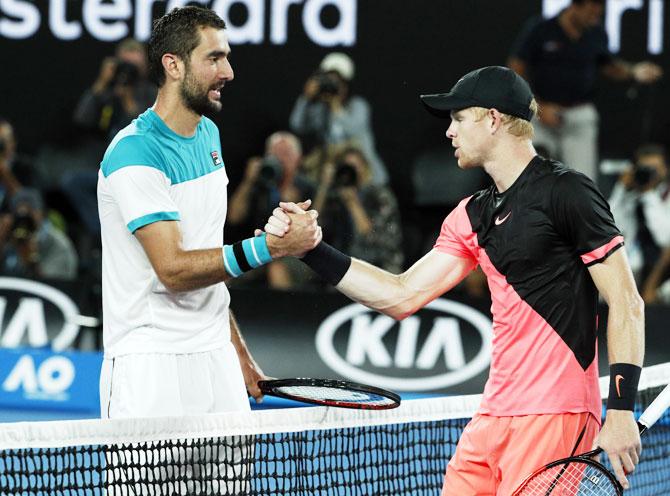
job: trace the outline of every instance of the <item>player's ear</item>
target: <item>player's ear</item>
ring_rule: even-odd
[[[176,55],[168,53],[164,53],[161,59],[161,62],[166,75],[166,79],[180,80],[184,72],[184,64],[180,57]]]
[[[495,134],[502,126],[502,122],[503,114],[496,109],[492,108],[488,110],[487,118],[488,117],[490,122],[489,126],[491,134]]]

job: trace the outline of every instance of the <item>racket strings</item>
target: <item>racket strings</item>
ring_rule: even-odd
[[[618,490],[605,473],[593,465],[577,461],[572,461],[567,466],[563,464],[549,468],[537,474],[527,482],[521,491],[516,494],[519,496],[620,496]]]
[[[374,393],[322,386],[297,385],[295,386],[285,386],[276,388],[277,391],[290,396],[320,400],[333,401],[351,403],[364,403],[369,405],[380,406],[392,405],[396,402],[392,399]]]

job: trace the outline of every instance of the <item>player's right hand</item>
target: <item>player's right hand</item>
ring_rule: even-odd
[[[305,211],[292,203],[295,213],[288,213],[289,223],[290,227],[281,237],[273,236],[270,232],[266,239],[272,258],[279,258],[289,256],[298,257],[302,257],[309,251],[316,247],[322,241],[322,231],[317,221],[318,213],[316,210],[311,210]]]
[[[299,214],[305,214],[311,205],[312,201],[309,199],[299,203],[289,202],[280,202],[278,207],[274,209],[272,214],[269,218],[264,228],[264,232],[280,237],[284,237],[285,234],[289,232],[291,221],[288,213]],[[254,233],[256,237],[263,233],[263,230],[256,229]]]

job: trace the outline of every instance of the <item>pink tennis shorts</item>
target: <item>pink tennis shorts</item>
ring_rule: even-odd
[[[508,496],[534,471],[551,461],[590,450],[599,430],[599,421],[589,413],[567,413],[563,414],[531,415],[512,417],[498,417],[476,414],[465,428],[454,455],[448,464],[441,496]]]

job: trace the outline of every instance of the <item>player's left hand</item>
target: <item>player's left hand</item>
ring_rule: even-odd
[[[263,372],[254,359],[250,355],[249,357],[240,359],[240,364],[248,394],[254,398],[257,403],[262,403],[264,395],[263,394],[258,386],[258,381],[263,380],[267,380],[268,378]]]
[[[606,452],[616,476],[624,489],[629,489],[630,485],[626,475],[634,471],[635,467],[638,463],[641,450],[641,444],[638,426],[631,411],[621,410],[607,410],[606,420],[599,435],[594,442],[594,448],[599,447]]]

